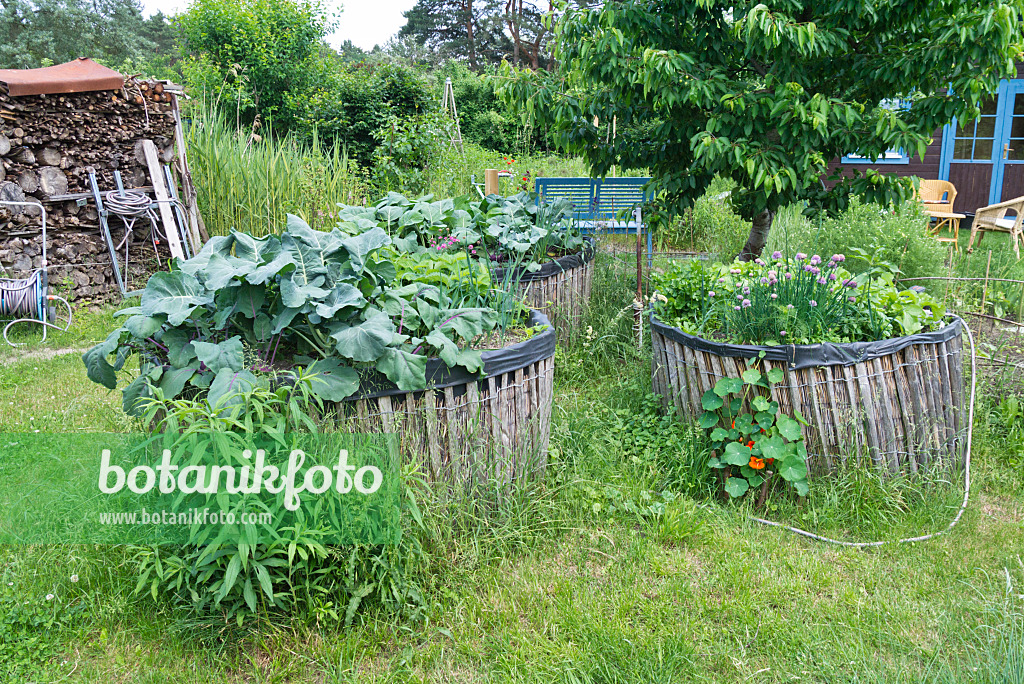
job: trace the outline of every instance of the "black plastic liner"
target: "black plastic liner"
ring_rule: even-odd
[[[596,252],[596,239],[588,236],[581,251],[576,253],[567,255],[545,263],[536,272],[526,272],[524,267],[520,269],[523,273],[519,279],[519,283],[526,283],[547,278],[581,266],[594,259]],[[499,282],[504,280],[506,269],[495,267],[492,271],[492,281]]]
[[[935,344],[951,340],[962,335],[962,320],[956,316],[951,323],[935,331],[876,341],[837,344],[829,343],[778,346],[738,345],[716,342],[685,333],[678,328],[669,326],[657,320],[652,311],[651,316],[651,328],[664,336],[691,349],[727,357],[755,358],[763,351],[767,360],[787,363],[794,369],[834,365],[848,366],[889,355],[915,344]]]
[[[426,370],[427,388],[432,389],[461,386],[522,368],[554,355],[556,344],[556,334],[547,317],[539,311],[531,310],[528,326],[547,325],[547,329],[534,337],[500,349],[484,351],[482,357],[484,368],[483,375],[471,373],[460,367],[450,368],[439,358],[427,359]],[[423,390],[408,392],[398,388],[382,374],[374,372],[372,376],[364,377],[359,392],[344,401],[348,402],[362,399],[411,394],[421,394]],[[461,395],[465,390],[460,387],[454,394]]]

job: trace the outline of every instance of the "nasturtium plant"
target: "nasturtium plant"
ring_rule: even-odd
[[[426,358],[439,355],[447,365],[477,372],[482,369],[481,352],[472,348],[472,341],[496,328],[499,314],[478,297],[470,307],[454,300],[442,282],[432,275],[424,284],[406,274],[399,280],[397,266],[385,255],[391,239],[379,226],[350,233],[336,228],[330,232],[315,231],[297,217],[290,215],[284,232],[259,239],[240,232],[212,238],[193,259],[176,261],[172,271],[156,273],[149,281],[138,306],[117,312],[125,323],[82,356],[91,380],[113,389],[117,386],[116,373],[134,353],[140,356],[141,374],[123,390],[125,411],[138,412],[138,400],[159,389],[165,400],[186,393],[204,393],[214,406],[278,373],[305,367],[314,373],[313,392],[325,401],[341,401],[357,392],[362,381],[382,375],[406,392],[426,387]]]
[[[713,453],[708,465],[723,472],[723,489],[731,498],[738,498],[759,487],[764,493],[776,475],[782,478],[801,496],[806,496],[809,490],[807,482],[807,452],[800,426],[808,424],[798,410],[791,417],[781,412],[778,402],[771,398],[771,387],[785,378],[779,367],[764,371],[754,365],[743,372],[740,378],[725,377],[718,380],[714,388],[704,393],[700,402],[704,411],[699,419],[700,426],[709,432]]]

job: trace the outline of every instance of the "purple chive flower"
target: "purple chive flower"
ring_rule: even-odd
[[[811,307],[815,307],[817,306],[817,302],[814,300],[810,300],[809,304],[810,304]]]
[[[820,264],[822,260],[820,256],[815,254],[811,257],[810,262],[812,265],[816,265]]]
[[[787,304],[786,308],[788,309],[786,310],[790,310],[794,309],[794,305],[790,304]]]
[[[766,277],[762,277],[759,281],[763,284],[767,284],[769,283],[769,279]]]
[[[829,280],[831,281],[835,281],[838,279],[838,275],[835,273],[831,273],[829,276]]]
[[[748,286],[744,286],[742,290],[743,294],[748,294],[750,293],[750,289]]]
[[[722,277],[717,281],[720,283],[724,283],[726,282],[726,278]]]
[[[730,273],[734,274],[740,274],[742,270],[738,269],[730,269]]]
[[[755,263],[761,266],[767,266],[767,265],[761,258],[757,258],[755,261]]]
[[[837,262],[837,263],[841,263],[845,261],[845,256],[842,254],[836,254],[832,255],[831,260]]]
[[[738,311],[742,308],[741,307],[737,305],[738,306],[734,306],[734,308],[737,312]]]
[[[847,287],[851,289],[856,289],[859,285],[852,279],[848,281]]]
[[[817,283],[821,285],[825,285],[827,283],[827,279],[824,277],[820,277],[817,279]]]
[[[741,303],[742,308],[747,308],[751,306],[751,303],[749,299],[743,299]]]
[[[911,286],[910,290],[916,293],[920,293],[925,291],[925,287],[921,286]]]
[[[781,251],[774,251],[772,255],[772,259],[777,261],[781,259],[782,255]]]
[[[780,336],[785,337],[787,334],[787,332],[783,330],[784,331],[780,331]]]
[[[716,293],[713,291],[709,291],[708,296],[714,298]]]
[[[808,264],[803,266],[803,270],[806,272],[813,272],[814,268],[814,267]]]
[[[802,260],[807,258],[807,254],[800,252],[799,251],[796,255],[796,259],[798,260]]]
[[[821,269],[816,267],[812,267],[811,272],[814,275],[819,275],[821,271]]]
[[[790,280],[793,278],[793,274],[790,272],[786,272],[785,274],[785,278],[786,280]]]
[[[740,294],[737,294],[736,297],[738,300],[742,300],[743,298],[744,297]]]
[[[778,294],[777,293],[773,293],[770,295],[771,299],[776,299],[778,298]]]
[[[855,299],[857,298],[852,296],[848,298],[849,302],[854,303],[858,300]]]

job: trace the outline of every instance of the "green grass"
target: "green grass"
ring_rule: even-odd
[[[427,618],[416,620],[368,609],[348,629],[316,610],[268,619],[241,629],[198,621],[194,616],[136,593],[131,552],[119,547],[41,546],[0,548],[0,673],[16,664],[22,670],[0,681],[191,682],[997,682],[1024,682],[1024,542],[1024,476],[1012,446],[985,420],[992,403],[982,392],[976,431],[975,491],[965,519],[952,534],[926,543],[857,550],[821,544],[748,522],[746,505],[720,504],[691,475],[700,460],[700,438],[690,426],[663,420],[651,408],[648,353],[631,351],[630,316],[618,314],[630,299],[629,276],[598,268],[588,333],[558,352],[549,477],[483,516],[455,502],[432,508],[425,524],[429,560],[421,578],[432,604]],[[846,539],[891,538],[940,529],[959,504],[959,482],[883,480],[858,469],[831,481],[816,481],[806,506],[784,499],[770,501],[768,517]],[[22,359],[7,351],[0,369],[0,429],[123,430],[129,426],[120,411],[120,396],[88,381],[78,355]],[[105,311],[79,315],[74,331],[47,343],[47,347],[84,345],[103,337],[114,321]]]

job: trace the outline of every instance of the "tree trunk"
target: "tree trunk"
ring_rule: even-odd
[[[475,43],[474,29],[473,0],[466,0],[464,7],[467,37],[469,68],[474,71],[477,69],[477,63]]]
[[[775,213],[766,209],[760,214],[754,217],[748,239],[738,257],[742,261],[751,261],[759,257],[764,250],[775,214]]]

